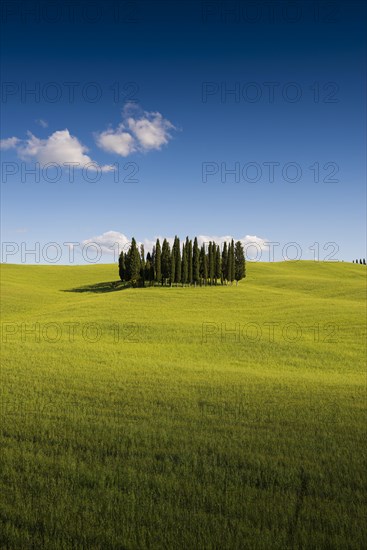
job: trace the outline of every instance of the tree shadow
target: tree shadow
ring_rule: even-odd
[[[106,293],[119,291],[128,289],[130,287],[121,281],[112,281],[108,282],[104,282],[83,286],[70,289],[63,289],[62,292],[88,293]]]

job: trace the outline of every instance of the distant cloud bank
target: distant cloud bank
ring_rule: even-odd
[[[132,236],[130,238],[120,232],[111,230],[97,236],[86,239],[80,243],[84,246],[93,243],[100,246],[102,253],[115,254],[117,250],[121,251],[129,248]],[[252,245],[262,251],[267,249],[268,240],[257,236],[247,235],[241,238],[237,238],[231,235],[221,236],[198,235],[197,237],[199,246],[205,243],[209,243],[211,241],[221,246],[225,242],[229,243],[232,239],[235,241],[241,241],[243,245],[249,247]],[[151,252],[157,238],[159,238],[161,245],[165,237],[171,246],[174,241],[174,236],[172,237],[157,236],[152,239],[145,238],[143,241],[137,241],[138,247],[143,243],[146,252]],[[194,236],[189,236],[189,238],[194,238]]]

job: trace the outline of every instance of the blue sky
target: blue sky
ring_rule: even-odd
[[[200,1],[183,3],[130,1],[121,3],[117,18],[115,2],[89,3],[82,1],[71,4],[26,3],[5,2],[1,14],[5,31],[2,35],[2,214],[3,261],[35,263],[36,256],[22,256],[20,249],[55,242],[64,250],[59,263],[68,263],[64,242],[99,243],[104,251],[102,261],[114,261],[107,251],[113,241],[122,245],[134,236],[148,246],[158,236],[199,236],[206,238],[231,236],[258,244],[263,252],[261,260],[269,260],[267,241],[278,242],[276,259],[283,259],[282,248],[291,242],[297,242],[305,260],[315,257],[309,247],[318,242],[321,260],[334,250],[326,244],[335,242],[339,249],[334,258],[347,261],[365,256],[366,109],[365,104],[365,2],[225,2]],[[80,162],[74,173],[74,182],[64,163]],[[101,169],[86,171],[81,168],[93,160]],[[63,168],[57,179],[56,167],[44,170],[49,162]],[[77,246],[75,262],[87,261]],[[270,162],[275,176],[270,178]],[[37,177],[26,171],[35,169]],[[73,86],[74,98],[68,95]]]

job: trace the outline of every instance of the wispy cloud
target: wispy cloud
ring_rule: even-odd
[[[43,128],[47,128],[48,126],[48,122],[43,119],[37,119],[35,122],[41,126]]]

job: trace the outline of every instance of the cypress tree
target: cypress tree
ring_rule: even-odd
[[[165,238],[162,245],[161,263],[162,279],[162,285],[164,281],[165,285],[170,277],[171,265],[171,257],[170,246],[167,240]]]
[[[171,253],[171,257],[170,280],[170,284],[172,287],[173,282],[177,281],[176,280],[176,256],[177,252],[176,247],[176,243],[175,241],[173,246],[172,247]]]
[[[205,285],[206,285],[208,281],[209,271],[208,252],[206,251],[205,244],[204,247],[204,277]]]
[[[217,246],[215,242],[213,241],[212,245],[213,263],[213,284],[216,284],[216,278],[215,274],[216,264],[216,254]]]
[[[233,284],[233,282],[235,279],[235,264],[234,245],[234,241],[232,238],[231,245],[231,267],[230,276],[231,284]]]
[[[232,250],[231,243],[229,243],[228,246],[227,268],[226,271],[226,280],[229,282],[231,282],[232,264]]]
[[[184,244],[182,250],[182,283],[183,285],[187,284],[188,280],[188,251],[187,246],[188,245]]]
[[[155,280],[155,244],[152,249],[152,252],[150,261],[152,274],[151,273],[150,280],[153,284]]]
[[[119,259],[119,274],[121,281],[123,281],[125,280],[126,270],[124,253],[123,250],[120,254]]]
[[[151,274],[152,276],[152,259],[150,253],[147,253],[146,261],[145,262],[145,266],[144,271],[145,269],[144,278],[145,280],[149,282],[150,285],[152,281]]]
[[[200,269],[201,283],[202,281],[205,286],[207,284],[208,272],[208,260],[205,249],[205,244],[203,244],[200,250]]]
[[[247,263],[246,258],[246,253],[244,249],[244,269],[243,278],[246,278],[247,274],[246,276]]]
[[[214,256],[213,252],[214,244],[215,243],[209,242],[208,253],[208,259],[209,273],[210,285],[213,285],[214,279],[215,269]]]
[[[200,283],[200,287],[203,283],[204,273],[204,259],[205,253],[203,250],[203,244],[201,248],[200,247],[199,265]]]
[[[139,253],[136,242],[134,238],[132,238],[131,245],[129,250],[126,256],[126,268],[128,280],[132,282],[133,286],[137,286],[139,284],[140,276],[141,262]]]
[[[161,248],[159,239],[156,240],[155,255],[154,267],[155,275],[155,280],[159,283],[163,282],[162,281],[161,262]]]
[[[243,246],[241,242],[237,240],[235,247],[234,255],[235,261],[234,260],[235,270],[235,276],[236,284],[238,284],[238,281],[245,277],[245,255]]]
[[[195,236],[193,247],[193,281],[195,285],[200,282],[200,255],[197,238]]]
[[[130,281],[131,275],[131,271],[130,267],[131,261],[131,244],[127,252],[124,256],[125,268],[125,281]]]
[[[181,255],[180,244],[180,240],[176,235],[174,243],[175,251],[175,279],[174,279],[177,284],[181,282]]]
[[[154,257],[155,249],[153,246],[153,249],[152,254],[148,253],[146,258],[145,269],[145,278],[150,284],[151,286],[154,282],[155,277],[154,262]]]
[[[222,284],[228,280],[228,255],[227,242],[224,242],[222,254]]]
[[[193,255],[192,244],[192,240],[188,240],[188,236],[186,242],[188,261],[188,281],[189,285],[191,285],[193,281]]]
[[[144,285],[145,287],[145,255],[144,246],[142,243],[140,246],[140,279],[143,287]]]
[[[221,260],[220,249],[219,245],[216,246],[215,263],[215,284],[217,284],[217,280],[220,279],[221,279]]]

